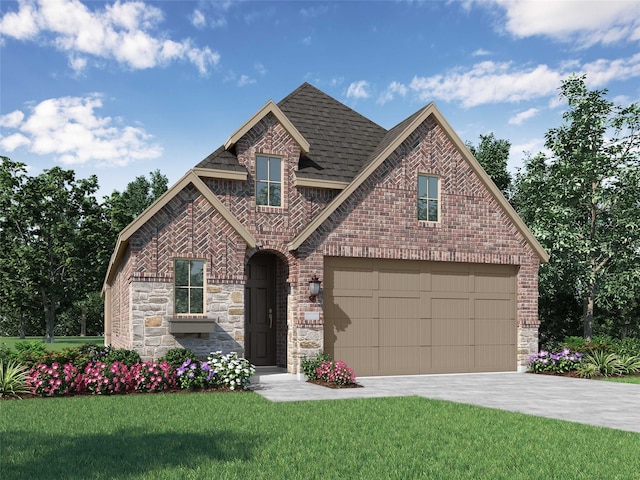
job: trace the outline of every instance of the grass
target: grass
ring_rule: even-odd
[[[65,348],[77,347],[86,343],[90,343],[98,345],[104,345],[104,337],[93,337],[87,336],[83,337],[77,336],[60,336],[55,338],[55,342],[51,344],[44,342],[43,337],[26,337],[24,340],[17,337],[0,337],[0,346],[5,346],[15,350],[16,343],[23,341],[36,341],[44,343],[46,347],[51,350],[61,350]]]
[[[210,479],[378,479],[590,479],[595,478],[622,479],[640,478],[640,435],[632,433],[416,397],[282,403],[271,403],[254,393],[189,393],[17,400],[0,402],[1,472],[10,479]]]
[[[640,384],[640,375],[629,375],[631,376],[615,377],[606,377],[598,378],[599,380],[603,380],[612,382],[625,383],[636,384]]]

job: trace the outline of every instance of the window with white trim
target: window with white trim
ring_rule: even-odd
[[[432,222],[439,222],[439,179],[437,176],[423,175],[418,175],[418,220]]]
[[[256,205],[276,206],[280,208],[281,204],[282,177],[281,164],[281,158],[258,155],[256,158]]]
[[[190,260],[176,259],[174,263],[174,310],[175,314],[204,314],[204,260]]]

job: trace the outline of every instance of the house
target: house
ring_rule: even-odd
[[[269,100],[220,147],[190,170],[146,211],[120,233],[104,283],[106,344],[136,350],[146,359],[161,357],[170,348],[184,346],[203,356],[214,350],[237,351],[256,365],[278,365],[296,373],[302,358],[323,350],[348,363],[359,376],[376,375],[523,370],[530,354],[537,353],[538,266],[549,257],[432,102],[388,131],[306,82],[278,103]]]

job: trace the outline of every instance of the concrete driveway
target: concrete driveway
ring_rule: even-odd
[[[617,429],[640,433],[640,385],[520,373],[500,373],[374,377],[357,378],[363,388],[345,389],[332,389],[308,383],[291,374],[260,372],[252,380],[254,391],[269,400],[276,402],[407,396],[419,396],[468,404]]]

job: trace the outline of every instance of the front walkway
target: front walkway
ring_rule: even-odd
[[[343,389],[332,389],[308,383],[298,379],[297,375],[285,374],[260,374],[252,379],[256,393],[273,402],[408,396],[420,396],[428,398],[464,403],[551,418],[636,432],[640,433],[640,385],[510,372],[506,373],[401,376],[389,377],[362,377],[357,380],[365,388]]]

